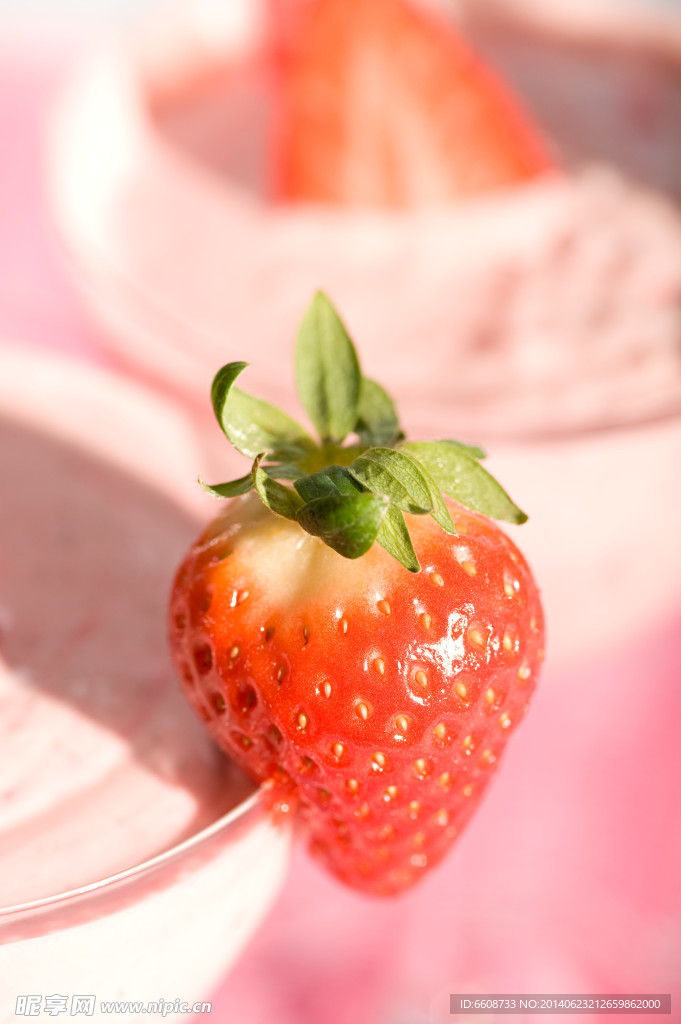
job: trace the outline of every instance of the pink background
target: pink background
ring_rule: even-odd
[[[681,611],[644,642],[603,653],[600,658],[559,673],[548,661],[540,691],[486,801],[449,860],[416,891],[391,903],[369,901],[341,888],[298,851],[288,883],[265,924],[237,967],[213,995],[213,1019],[258,1024],[416,1024],[448,1020],[449,992],[673,993],[673,1020],[681,1020],[681,824],[679,810],[681,695]],[[46,110],[70,58],[70,46],[36,37],[4,38],[0,35],[0,338],[33,346],[59,348],[107,364],[96,332],[81,310],[53,239],[43,201],[41,141]]]

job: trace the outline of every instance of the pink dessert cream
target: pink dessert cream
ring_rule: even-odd
[[[256,789],[215,749],[186,706],[170,667],[166,648],[165,611],[173,565],[203,516],[195,496],[195,474],[202,457],[196,439],[179,410],[136,386],[77,363],[0,348],[0,467],[5,485],[0,517],[0,741],[2,756],[0,785],[0,1022],[14,1020],[16,996],[29,993],[95,993],[98,999],[203,1001],[239,952],[278,890],[287,863],[288,829],[274,826]]]
[[[662,618],[680,595],[681,547],[673,511],[678,497],[670,468],[681,456],[681,378],[677,348],[681,329],[681,144],[677,130],[681,99],[681,13],[602,3],[550,6],[499,0],[463,1],[450,9],[481,52],[505,74],[545,132],[561,169],[525,184],[438,208],[394,209],[270,202],[267,165],[275,82],[267,4],[206,2],[180,5],[80,70],[57,108],[50,140],[50,186],[55,219],[74,271],[110,342],[130,365],[163,379],[203,406],[216,365],[247,352],[251,390],[291,403],[292,383],[273,376],[269,354],[292,343],[299,312],[320,285],[343,310],[351,332],[366,339],[365,370],[399,395],[409,433],[457,435],[495,450],[493,472],[513,482],[532,515],[522,542],[545,594],[550,657],[572,659]],[[659,543],[630,547],[643,523]],[[411,353],[427,340],[429,358],[415,365]],[[590,601],[583,601],[587,573]]]

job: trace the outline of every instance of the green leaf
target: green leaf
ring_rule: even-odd
[[[411,572],[418,572],[420,568],[402,512],[392,504],[388,509],[376,537],[376,541],[392,556]]]
[[[306,503],[299,512],[297,518],[300,525],[306,532],[318,537],[344,557],[353,559],[361,556],[372,546],[388,508],[388,500],[365,492],[357,492],[353,495],[329,494]]]
[[[199,476],[199,483],[206,492],[217,498],[229,498],[241,495],[249,492],[254,486],[253,476],[249,473],[248,475],[238,479],[221,484],[209,485],[204,483]]]
[[[325,470],[322,470],[317,473],[302,477],[294,482],[294,487],[304,502],[309,502],[329,495],[333,495],[337,496],[339,493],[338,489]]]
[[[305,502],[329,495],[345,495],[351,497],[362,490],[361,485],[352,478],[347,469],[341,466],[334,465],[307,476],[301,477],[294,482],[294,486]]]
[[[355,428],[360,392],[361,374],[355,349],[340,318],[324,292],[318,292],[304,315],[298,334],[296,354],[296,376],[298,391],[303,405],[322,440],[340,442]]]
[[[453,522],[448,508],[437,485],[428,474],[428,478],[432,481],[432,485],[433,509],[431,513],[432,518],[449,534],[456,535],[457,532]]]
[[[345,466],[337,465],[331,465],[324,472],[328,475],[336,487],[339,493],[352,497],[355,494],[363,491],[362,485],[352,477],[349,471]]]
[[[386,496],[399,509],[415,514],[425,514],[432,511],[433,505],[429,483],[417,462],[404,453],[393,449],[376,447],[368,449],[365,453],[354,460],[348,467],[350,474],[369,491]]]
[[[431,475],[419,461],[409,453],[403,452],[417,465],[428,485],[433,505],[431,513],[432,518],[449,534],[456,535],[456,529],[452,520],[451,515],[441,493],[440,488]]]
[[[393,401],[379,384],[369,378],[362,378],[361,383],[357,422],[354,429],[365,444],[379,446],[389,446],[400,440],[403,436]]]
[[[244,362],[235,362],[223,366],[216,375],[212,383],[211,396],[214,412],[223,431],[236,449],[251,459],[266,450],[271,450],[271,456],[282,459],[304,454],[313,449],[314,443],[303,427],[285,413],[274,406],[250,395],[233,386],[235,380],[248,364]]]
[[[292,463],[269,463],[261,467],[271,478],[279,480],[289,480],[294,481],[305,475],[303,471],[296,465]],[[270,458],[272,453],[267,453],[266,457]]]
[[[429,442],[432,443],[437,443],[445,445],[459,451],[467,454],[477,460],[486,459],[486,454],[485,450],[478,446],[469,445],[450,439],[445,439],[438,442]]]
[[[271,478],[260,464],[262,458],[262,454],[255,459],[252,472],[253,480],[257,491],[264,504],[275,513],[287,519],[295,521],[298,512],[304,503],[297,492]]]
[[[525,522],[528,517],[513,502],[501,485],[483,468],[467,448],[447,441],[409,442],[402,445],[400,449],[414,456],[423,466],[443,492],[462,504],[487,516],[518,524]]]

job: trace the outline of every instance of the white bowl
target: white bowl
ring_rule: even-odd
[[[122,999],[194,1003],[205,999],[235,959],[273,901],[286,873],[291,836],[288,823],[274,825],[263,796],[215,747],[183,697],[172,672],[166,639],[166,608],[172,575],[186,548],[201,529],[205,504],[194,497],[201,447],[187,418],[174,404],[119,376],[43,352],[0,347],[0,463],[6,483],[0,518],[1,577],[0,582],[0,732],[4,759],[0,790],[0,973],[4,981],[0,1021],[13,1020],[17,997],[92,994],[100,1001]]]

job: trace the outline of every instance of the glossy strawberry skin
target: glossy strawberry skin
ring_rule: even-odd
[[[443,15],[409,0],[313,0],[295,14],[296,5],[287,0],[278,6],[293,19],[283,57],[275,106],[272,192],[276,199],[364,205],[413,206],[445,203],[521,183],[554,168],[547,146],[510,92],[478,58]]]
[[[491,520],[449,502],[458,536],[446,535],[429,517],[406,517],[423,570],[411,575],[376,545],[357,561],[349,561],[247,499],[240,499],[202,535],[178,571],[170,605],[171,646],[185,693],[220,745],[259,781],[272,780],[297,810],[309,833],[311,849],[336,876],[353,887],[382,896],[405,890],[441,859],[470,817],[496,768],[504,746],[526,711],[543,653],[543,621],[538,591],[520,551]]]

